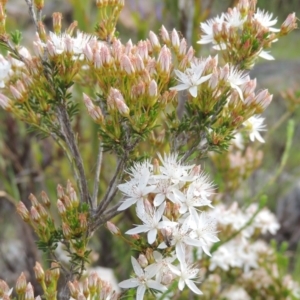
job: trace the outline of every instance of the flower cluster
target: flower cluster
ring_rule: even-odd
[[[228,12],[207,21],[201,24],[202,36],[198,43],[203,44],[212,43],[214,49],[222,51],[223,56],[227,62],[239,62],[241,69],[247,69],[252,68],[258,56],[270,60],[275,59],[265,49],[269,48],[272,43],[277,41],[278,37],[286,34],[297,27],[295,13],[289,15],[286,20],[279,29],[273,27],[277,22],[276,18],[272,19],[273,15],[260,9],[255,7],[256,1],[243,0],[238,3],[236,7],[228,9]]]
[[[260,235],[270,234],[275,235],[279,228],[279,224],[275,216],[266,208],[258,210],[258,204],[252,204],[244,211],[239,208],[237,203],[233,203],[229,208],[221,204],[216,206],[212,213],[213,217],[218,220],[218,229],[222,232],[222,236],[225,240],[235,233],[240,231],[240,233],[226,243],[223,244],[214,252],[210,262],[209,270],[214,270],[218,267],[227,272],[230,268],[236,268],[243,269],[246,274],[250,269],[257,268],[262,257],[267,257],[273,252],[267,244],[260,240],[253,241],[254,238]],[[254,214],[258,211],[257,215]]]
[[[152,166],[148,161],[141,163],[137,163],[129,170],[130,180],[118,186],[119,190],[124,194],[125,199],[118,210],[124,210],[135,203],[137,217],[142,221],[141,225],[127,231],[126,234],[134,235],[147,232],[147,243],[138,260],[132,257],[132,263],[137,277],[119,283],[122,288],[138,287],[136,299],[142,299],[147,288],[164,292],[169,284],[174,280],[179,279],[178,287],[181,291],[186,284],[194,293],[201,294],[201,292],[192,281],[196,277],[199,270],[190,264],[191,247],[201,248],[210,257],[209,246],[218,241],[215,220],[204,211],[212,207],[210,197],[213,192],[213,186],[206,175],[200,170],[200,166],[190,165],[183,165],[176,153],[160,157],[161,165],[156,160]]]

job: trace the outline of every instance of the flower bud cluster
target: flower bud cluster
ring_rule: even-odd
[[[49,242],[51,238],[53,233],[56,231],[54,221],[49,210],[50,206],[50,202],[48,197],[46,193],[42,191],[42,201],[38,201],[38,199],[32,194],[29,195],[29,199],[32,205],[29,211],[21,200],[16,206],[18,213],[25,222],[29,223],[36,233],[41,241],[45,243]]]
[[[245,149],[234,149],[234,147],[230,147],[229,151],[221,156],[212,154],[210,156],[215,167],[218,171],[219,176],[221,176],[223,180],[225,187],[225,191],[234,191],[238,189],[241,185],[261,164],[263,157],[263,153],[261,150],[257,150],[249,146]]]
[[[85,204],[80,204],[75,190],[73,186],[69,180],[65,189],[60,185],[57,186],[57,208],[61,218],[62,225],[62,233],[65,240],[69,242],[72,249],[79,257],[83,257],[85,255],[88,238],[86,233],[88,226],[88,219],[89,215],[88,206]]]
[[[188,259],[191,247],[196,247],[203,250],[210,257],[209,246],[219,240],[216,235],[216,222],[205,211],[212,207],[209,197],[213,194],[213,186],[206,175],[201,170],[200,166],[190,165],[183,165],[176,154],[170,154],[163,157],[159,155],[161,166],[156,159],[152,165],[147,161],[143,163],[136,163],[128,172],[130,180],[118,186],[119,190],[124,194],[125,199],[118,210],[123,210],[135,204],[137,217],[141,220],[143,224],[127,231],[126,234],[135,235],[142,233],[147,233],[146,241],[142,244],[147,245],[140,249],[141,253],[137,261],[133,256],[132,262],[136,275],[134,287],[138,287],[138,292],[143,289],[143,295],[148,287],[164,292],[174,280],[179,279],[179,290],[183,289],[185,284],[196,294],[202,293],[192,280],[197,277],[199,270],[190,265]],[[120,287],[125,288],[130,287],[129,280],[120,283]],[[139,237],[139,245],[141,245],[140,241],[143,237]]]
[[[76,300],[83,300],[94,299],[105,300],[109,299],[111,300],[115,300],[119,299],[119,294],[114,291],[110,283],[100,278],[97,273],[93,272],[86,278],[84,280],[81,285],[78,281],[68,282],[68,286],[70,291],[71,297]]]
[[[222,51],[223,56],[227,62],[238,62],[241,69],[251,69],[258,57],[270,60],[275,59],[269,53],[264,50],[270,48],[272,43],[277,41],[278,37],[290,32],[297,27],[295,14],[290,14],[279,30],[273,27],[277,22],[277,18],[273,19],[273,15],[263,10],[256,9],[256,0],[242,0],[233,8],[229,8],[227,13],[223,13],[222,15],[209,20],[200,25],[203,34],[198,43],[203,44],[212,43],[215,50]]]

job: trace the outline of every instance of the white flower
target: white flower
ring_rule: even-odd
[[[208,206],[212,208],[211,201],[207,198],[212,194],[213,186],[212,184],[209,180],[207,175],[206,175],[202,172],[197,176],[198,178],[190,184],[187,190],[186,190],[184,194],[182,193],[180,198],[179,198],[181,202],[181,206],[179,211],[182,215],[188,211],[192,214],[192,210],[195,210],[195,207]]]
[[[123,281],[118,284],[122,288],[137,288],[136,296],[136,300],[143,300],[144,296],[145,293],[147,289],[152,289],[164,292],[168,289],[163,285],[158,282],[151,279],[154,275],[148,273],[143,270],[137,261],[134,257],[131,257],[131,260],[134,271],[137,277],[131,278]]]
[[[245,128],[249,134],[249,138],[253,143],[255,139],[262,143],[266,142],[265,141],[260,134],[259,131],[266,131],[265,126],[263,123],[264,119],[257,115],[258,116],[253,116],[246,120],[243,124],[245,127]]]
[[[224,14],[222,14],[221,17],[218,16],[212,19],[210,19],[205,22],[200,24],[201,31],[205,34],[201,35],[201,39],[196,43],[202,44],[206,44],[210,43],[217,44],[217,43],[214,38],[214,34],[213,27],[218,25],[221,31],[221,25],[224,21]]]
[[[241,28],[245,21],[246,21],[247,17],[248,16],[245,16],[243,17],[240,12],[235,6],[233,9],[232,9],[227,13],[225,13],[224,18],[227,23],[229,27]]]
[[[86,46],[91,40],[95,40],[96,42],[96,38],[94,36],[81,32],[82,31],[77,31],[77,33],[76,37],[72,37],[73,45],[73,54],[75,55],[79,55],[83,54],[83,50]]]
[[[155,258],[155,263],[148,265],[145,269],[145,271],[149,273],[151,275],[155,276],[157,281],[160,283],[164,275],[170,272],[170,268],[169,267],[171,264],[176,258],[176,257],[173,253],[171,256],[163,257],[163,255],[157,251],[154,251],[153,254],[154,260]]]
[[[184,183],[187,181],[190,181],[187,170],[193,169],[194,165],[187,166],[183,166],[180,164],[180,160],[178,158],[178,154],[175,153],[167,155],[164,155],[164,159],[159,153],[158,155],[163,165],[161,166],[160,167],[161,174],[157,175],[154,176],[155,179],[164,179],[169,180],[175,184]]]
[[[201,61],[196,64],[192,64],[191,67],[186,69],[184,73],[178,70],[175,70],[175,75],[176,73],[177,79],[182,83],[178,85],[170,88],[170,90],[175,90],[179,91],[188,89],[188,90],[192,96],[193,97],[197,97],[197,90],[199,85],[208,80],[213,75],[211,74],[203,76],[202,76],[206,65],[206,61]]]
[[[192,216],[192,218],[193,222],[191,222],[191,226],[193,229],[193,235],[192,236],[198,239],[201,243],[201,247],[206,254],[210,256],[209,247],[211,243],[219,242],[219,238],[216,236],[217,230],[216,231],[217,224],[215,220],[207,215],[205,212],[200,213],[200,215],[195,211],[193,211]]]
[[[174,183],[173,184],[171,180],[168,180],[160,179],[156,185],[156,187],[154,191],[152,192],[156,194],[153,202],[154,206],[158,206],[162,204],[165,200],[166,198],[174,203],[179,203],[178,198],[177,200],[176,194],[180,193],[180,192]]]
[[[9,73],[11,69],[11,65],[0,53],[0,88],[6,87],[4,82],[5,82],[9,75]]]
[[[250,78],[247,73],[245,73],[234,66],[230,66],[228,75],[227,80],[231,87],[237,91],[241,99],[244,100],[242,91],[240,86],[244,84],[249,81],[250,81]]]
[[[149,244],[151,244],[155,242],[157,234],[158,229],[160,229],[169,226],[174,226],[178,223],[174,222],[168,221],[160,221],[164,212],[165,207],[165,203],[156,210],[150,212],[143,208],[139,209],[137,208],[136,213],[137,211],[137,216],[143,221],[143,225],[137,225],[137,227],[129,230],[125,233],[130,235],[135,234],[137,234],[143,232],[148,232],[147,239]]]
[[[268,28],[270,32],[278,32],[281,30],[271,27],[277,23],[277,18],[276,18],[273,20],[272,21],[273,14],[266,12],[263,10],[261,10],[258,8],[256,13],[254,15],[254,19],[258,21],[263,27]]]
[[[123,184],[119,184],[118,186],[119,190],[123,192],[128,198],[124,201],[118,209],[119,211],[127,209],[129,207],[134,204],[137,204],[137,206],[142,207],[143,205],[143,200],[146,199],[147,195],[152,192],[155,188],[155,185],[152,185],[148,186],[148,182],[150,177],[150,171],[145,169],[143,176],[139,177],[139,179],[135,178],[132,180]]]
[[[158,249],[164,249],[170,246],[175,246],[175,250],[177,258],[181,262],[185,261],[185,249],[186,245],[201,247],[201,243],[200,241],[190,237],[191,228],[190,225],[190,217],[187,217],[181,225],[177,225],[176,227],[169,228],[171,232],[170,237],[171,235],[170,244],[171,245],[167,245],[166,242],[162,242],[158,247]]]
[[[190,290],[196,294],[201,295],[203,294],[200,290],[191,279],[197,278],[196,277],[199,272],[199,269],[194,268],[191,266],[186,266],[188,265],[184,262],[180,262],[180,270],[174,266],[171,265],[169,266],[171,270],[175,275],[179,276],[178,288],[182,291],[185,286],[185,283],[189,288]]]

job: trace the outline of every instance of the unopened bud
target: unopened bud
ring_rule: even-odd
[[[124,54],[124,56],[123,54],[120,60],[120,66],[121,70],[125,71],[128,75],[133,74],[135,71],[133,66],[128,56]]]
[[[34,4],[37,10],[39,11],[43,9],[44,5],[44,0],[34,0]]]
[[[42,191],[41,194],[41,198],[44,205],[49,208],[51,205],[50,199],[49,198],[45,191]]]
[[[66,213],[66,208],[62,201],[59,199],[57,201],[57,205],[58,211],[60,215],[65,215]]]
[[[47,40],[47,36],[44,24],[42,22],[38,22],[38,30],[39,38],[44,42],[48,41]]]
[[[41,263],[36,262],[35,266],[33,267],[35,274],[35,276],[38,282],[42,282],[44,280],[45,276],[44,270],[43,269],[41,265],[39,264]]]
[[[83,280],[82,287],[83,293],[86,298],[88,298],[90,294],[88,283],[88,278],[86,278]]]
[[[29,212],[23,202],[19,202],[16,206],[17,211],[18,213],[25,222],[28,222],[30,220],[30,216]]]
[[[80,224],[80,228],[84,231],[87,227],[88,223],[87,222],[87,217],[85,213],[80,213],[78,217]]]
[[[53,29],[55,34],[60,34],[61,32],[61,28],[62,14],[59,12],[55,12],[52,14],[53,24]]]
[[[33,288],[31,284],[32,283],[28,283],[26,288],[25,295],[25,300],[34,300],[34,293]]]
[[[161,46],[160,44],[157,36],[154,32],[150,31],[149,36],[150,41],[153,48],[154,49],[158,51],[159,49],[160,51]]]
[[[58,263],[54,262],[52,262],[51,265],[51,271],[52,277],[57,283],[58,278],[59,280],[60,272],[60,267]]]
[[[288,16],[281,26],[280,33],[283,34],[287,34],[293,30],[297,28],[297,20],[295,14],[296,13],[292,13],[288,15]]]
[[[22,94],[13,86],[11,84],[10,87],[9,86],[11,92],[13,96],[16,100],[22,100],[23,98]]]
[[[177,50],[179,49],[180,43],[180,39],[178,33],[174,28],[171,35],[171,39],[173,47]]]
[[[158,88],[157,85],[156,81],[153,79],[152,79],[149,85],[149,87],[148,92],[150,97],[156,97],[158,92],[157,89]]]
[[[66,239],[69,239],[70,238],[72,233],[71,230],[70,226],[67,224],[63,222],[62,224],[62,228],[63,234]]]
[[[168,49],[166,45],[161,49],[161,50],[157,60],[159,71],[163,72],[161,73],[165,73],[169,74],[171,67],[171,53],[169,49]]]
[[[145,255],[144,254],[140,254],[137,260],[141,267],[144,268],[148,266],[148,261]]]
[[[69,192],[69,194],[73,207],[76,208],[79,206],[79,200],[78,200],[76,192],[74,188],[71,188]]]
[[[17,294],[20,295],[25,294],[26,290],[27,283],[25,274],[22,272],[18,279],[17,278],[16,287],[15,289]]]
[[[59,199],[62,199],[64,195],[64,192],[63,188],[59,183],[57,186],[57,195]]]
[[[70,294],[73,298],[77,299],[77,298],[79,292],[75,287],[73,283],[69,281],[67,284],[69,288],[70,292]]]
[[[37,210],[33,205],[30,210],[30,215],[33,221],[37,222],[37,223],[41,220],[41,216],[39,214]]]
[[[11,100],[7,97],[4,95],[0,93],[0,105],[4,110],[9,111],[11,107]]]
[[[39,203],[36,197],[31,193],[28,198],[30,201],[33,207],[34,206],[38,206],[39,204]]]
[[[153,159],[153,174],[156,175],[160,174],[160,168],[158,159],[154,158],[156,159]]]
[[[89,275],[88,280],[88,286],[91,292],[91,294],[94,294],[97,288],[98,282],[98,276],[96,272],[93,272]]]
[[[162,39],[164,42],[164,43],[169,44],[170,40],[170,37],[168,32],[164,26],[162,25],[160,32]]]
[[[120,230],[116,225],[109,221],[107,221],[106,226],[107,224],[107,229],[114,235],[120,235]]]

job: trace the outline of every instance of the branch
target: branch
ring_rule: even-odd
[[[76,142],[76,138],[72,128],[71,124],[66,108],[63,104],[57,106],[58,120],[61,128],[61,132],[70,151],[73,156],[76,167],[78,171],[78,175],[76,174],[78,184],[80,192],[80,199],[84,202],[89,203],[92,208],[92,205],[89,193],[82,159]]]
[[[115,216],[123,212],[124,211],[118,211],[118,208],[121,204],[124,198],[122,198],[118,203],[108,210],[104,212],[101,216],[97,217],[95,222],[91,225],[90,230],[91,231],[97,230],[96,229],[96,228],[102,225]]]
[[[119,160],[115,173],[109,184],[108,188],[105,195],[103,199],[97,208],[96,217],[99,217],[103,211],[107,208],[108,205],[112,200],[113,199],[117,189],[115,185],[116,182],[119,175],[122,170],[125,163],[125,161],[127,158],[127,152],[125,152],[123,157]]]
[[[94,184],[92,199],[92,208],[93,210],[96,209],[97,203],[97,199],[99,187],[100,176],[101,172],[101,168],[103,156],[103,151],[102,144],[100,141],[98,152],[96,166],[96,170]]]
[[[39,31],[38,23],[35,11],[34,10],[33,3],[32,5],[32,0],[25,0],[26,4],[27,3],[29,11],[29,13],[36,27],[36,30]]]

